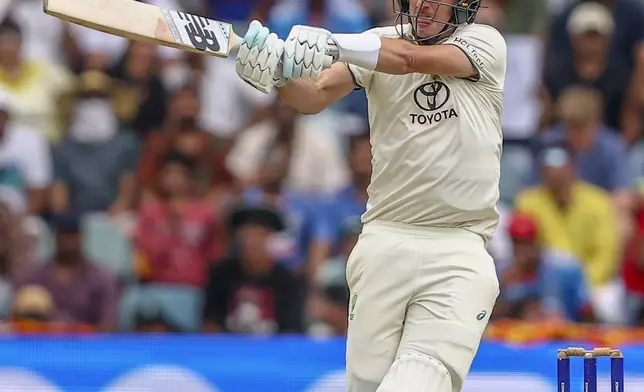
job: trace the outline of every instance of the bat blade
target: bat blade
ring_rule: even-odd
[[[124,38],[156,44],[207,55],[226,57],[241,44],[241,39],[234,32],[231,24],[180,11],[163,9],[152,5],[131,0],[44,0],[44,12],[66,21]]]

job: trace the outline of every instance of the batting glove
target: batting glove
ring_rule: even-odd
[[[278,38],[276,34],[272,33],[258,21],[251,21],[248,31],[245,36],[238,52],[236,59],[236,70],[239,76],[245,81],[260,91],[266,93],[270,93],[275,85],[285,83],[282,72],[281,65],[281,61],[285,46],[284,41]]]
[[[333,63],[333,58],[326,53],[329,51],[329,41],[332,34],[329,30],[307,26],[297,25],[292,28],[286,41],[286,45],[283,57],[283,74],[286,79],[307,78],[317,78],[324,69],[329,67]]]

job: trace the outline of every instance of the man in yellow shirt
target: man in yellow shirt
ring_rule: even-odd
[[[612,286],[618,271],[621,249],[621,241],[619,236],[617,215],[610,194],[604,190],[578,179],[571,151],[566,146],[556,145],[544,149],[539,158],[541,167],[541,185],[526,189],[519,194],[515,206],[516,210],[531,215],[539,227],[539,239],[543,247],[554,250],[568,252],[581,260],[593,290],[604,300],[609,294],[603,293],[604,288]]]
[[[60,96],[71,88],[74,80],[69,70],[53,62],[35,61],[25,58],[22,54],[22,46],[23,38],[20,26],[9,18],[0,22],[0,88],[6,90],[13,96],[14,106],[12,112],[12,121],[29,127],[39,132],[51,142],[57,141],[61,138],[62,127],[58,120],[58,100]]]

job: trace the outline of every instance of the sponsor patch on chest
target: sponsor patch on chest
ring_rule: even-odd
[[[414,102],[419,111],[415,113],[410,113],[409,116],[412,124],[428,125],[432,125],[448,119],[459,117],[457,112],[450,103],[452,96],[449,86],[440,80],[435,80],[422,84],[414,90],[413,95]]]

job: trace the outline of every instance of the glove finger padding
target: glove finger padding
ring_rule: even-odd
[[[278,75],[278,68],[281,64],[280,61],[284,51],[284,41],[278,38],[276,34],[270,33],[263,37],[264,33],[263,28],[258,32],[254,42],[259,44],[251,47],[244,41],[241,46],[236,59],[236,70],[240,77],[247,82],[260,91],[267,93],[271,91],[273,87],[274,80],[279,80],[283,77],[280,69]]]
[[[255,46],[261,46],[265,45],[266,40],[270,32],[268,28],[262,25],[258,20],[253,20],[250,24],[247,32],[243,40],[247,45],[251,48]]]
[[[306,26],[294,26],[287,39],[283,63],[284,76],[287,78],[317,78],[324,69],[329,67],[334,60],[326,54],[329,39],[332,34],[328,31],[323,29]]]

